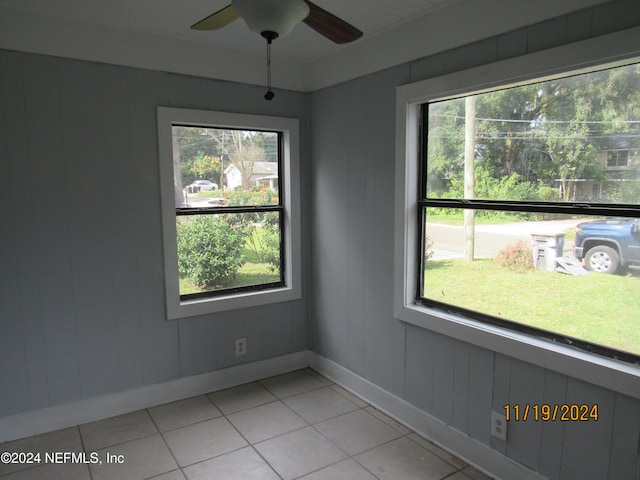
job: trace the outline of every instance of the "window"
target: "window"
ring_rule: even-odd
[[[603,62],[589,55],[588,41],[451,74],[398,88],[396,188],[395,313],[400,320],[636,396],[630,382],[640,378],[640,332],[637,321],[640,304],[640,253],[640,178],[638,166],[629,159],[626,170],[610,171],[607,154],[621,137],[635,150],[640,136],[640,71],[636,51],[621,54],[615,40],[601,44]]]
[[[299,224],[297,175],[298,123],[292,119],[166,108],[158,108],[167,304],[169,319],[299,298]]]
[[[607,152],[607,167],[613,168],[618,167],[627,167],[628,163],[629,151],[627,150],[616,150]]]
[[[631,170],[625,182],[603,190],[600,198],[592,204],[592,185],[613,180],[601,167],[598,154],[622,128],[629,139],[640,139],[640,64],[619,67],[422,104],[422,156],[424,164],[419,202],[419,228],[422,232],[417,301],[430,306],[461,311],[476,318],[552,338],[616,357],[637,360],[640,356],[640,329],[636,326],[639,306],[640,254],[640,183]],[[616,274],[584,276],[588,270]]]

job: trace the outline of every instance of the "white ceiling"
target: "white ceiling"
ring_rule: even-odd
[[[190,25],[229,4],[228,0],[0,0],[0,48],[149,68],[242,82],[263,84],[265,75],[265,40],[252,33],[240,19],[219,31],[201,32],[191,30]],[[289,35],[276,40],[272,46],[274,86],[305,91],[314,90],[375,71],[606,1],[597,0],[313,0],[316,4],[364,31],[363,37],[351,44],[337,45],[303,24],[298,25]]]
[[[0,5],[23,10],[122,28],[184,39],[253,52],[264,52],[265,40],[250,32],[241,19],[218,31],[200,32],[191,30],[190,26],[205,17],[230,4],[230,0],[181,0],[177,1],[151,0],[0,0]],[[316,4],[357,27],[365,33],[366,37],[372,37],[428,12],[441,5],[451,4],[459,0],[315,0]],[[287,37],[278,38],[271,49],[280,56],[299,61],[308,62],[342,48],[318,34],[302,23]]]

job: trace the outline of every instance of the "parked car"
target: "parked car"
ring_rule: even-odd
[[[208,180],[196,180],[188,186],[189,191],[195,192],[204,191],[209,191],[217,189],[218,185]]]
[[[574,249],[574,254],[576,258],[584,262],[585,266],[588,270],[605,273],[616,273],[620,268],[635,267],[640,267],[640,219],[609,219],[581,223],[577,225]]]

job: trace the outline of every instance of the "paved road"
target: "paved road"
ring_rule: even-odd
[[[564,220],[560,221],[524,222],[506,224],[484,225],[476,225],[475,232],[475,258],[492,258],[507,245],[523,240],[531,244],[532,240],[531,233],[557,233],[569,231],[583,220]],[[458,258],[464,255],[464,227],[433,223],[427,223],[427,234],[433,243],[434,259]],[[565,254],[570,254],[572,245],[565,241],[564,250]]]

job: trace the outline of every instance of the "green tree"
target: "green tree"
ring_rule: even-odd
[[[530,199],[553,200],[556,180],[560,180],[564,200],[570,200],[576,191],[570,187],[577,179],[606,180],[612,178],[597,152],[616,149],[614,138],[627,135],[632,148],[637,152],[640,148],[640,71],[638,64],[623,67],[526,85],[477,95],[476,108],[476,121],[475,164],[483,167],[480,172],[497,180],[505,179],[520,186],[511,192],[518,197],[527,193]],[[430,196],[459,197],[458,188],[462,174],[464,143],[464,106],[460,98],[430,104],[428,120],[428,164],[427,181]],[[631,166],[626,171],[616,173],[624,181],[615,190],[611,189],[609,195],[633,197],[639,173]],[[476,190],[481,197],[482,179],[476,182]],[[486,192],[499,193],[485,181]]]
[[[197,178],[216,181],[220,178],[221,170],[221,162],[220,157],[207,155],[202,155],[194,160],[191,170]]]

